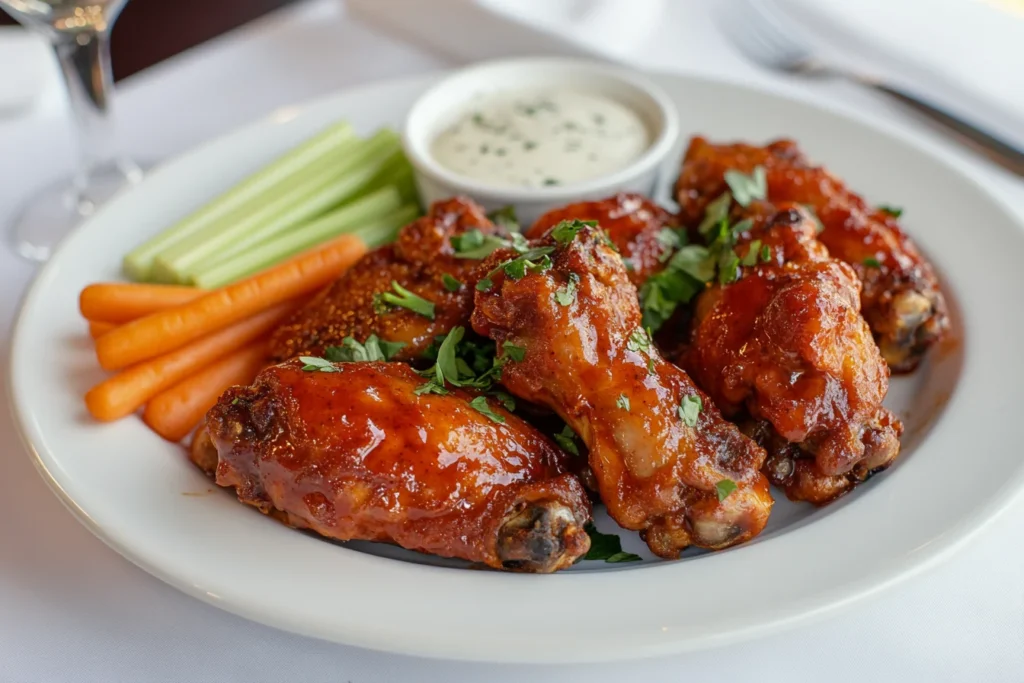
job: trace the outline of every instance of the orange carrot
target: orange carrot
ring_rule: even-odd
[[[90,389],[85,396],[86,406],[94,418],[103,421],[116,420],[133,412],[154,396],[223,357],[266,334],[295,309],[297,302],[291,301],[279,304],[260,313],[157,358],[135,365]],[[99,338],[97,342],[116,332],[115,330]]]
[[[80,311],[83,317],[91,321],[114,323],[120,324],[193,300],[206,292],[200,288],[170,285],[120,283],[98,283],[85,286],[80,295]]]
[[[89,333],[94,340],[118,326],[114,323],[95,321],[92,320],[88,321]]]
[[[214,405],[223,392],[231,386],[250,383],[256,375],[268,362],[268,348],[266,342],[252,345],[225,357],[152,398],[146,405],[142,418],[148,426],[165,439],[176,443],[188,435]]]
[[[116,370],[165,353],[276,304],[317,290],[328,284],[366,252],[367,245],[355,235],[344,235],[315,250],[176,307],[155,313],[125,324],[98,339],[95,347],[100,366],[108,370]]]

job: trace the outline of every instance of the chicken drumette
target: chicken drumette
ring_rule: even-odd
[[[372,334],[388,341],[405,344],[392,359],[409,361],[419,358],[436,337],[459,325],[468,325],[479,260],[457,257],[450,238],[474,229],[485,235],[501,233],[501,229],[487,218],[482,208],[466,198],[457,197],[434,204],[427,215],[402,229],[395,243],[377,249],[363,257],[330,287],[301,309],[272,336],[272,354],[277,361],[301,355],[321,355],[327,346],[339,345],[345,337],[351,336],[361,343]],[[393,282],[434,305],[431,317],[407,308],[386,305],[380,298],[383,293],[394,292]]]
[[[792,201],[812,207],[824,228],[818,237],[833,257],[850,264],[863,283],[862,310],[885,359],[894,372],[910,372],[917,366],[927,350],[943,336],[948,326],[947,310],[934,270],[909,237],[903,233],[895,216],[885,210],[872,207],[825,169],[811,165],[792,141],[780,140],[763,147],[744,144],[716,145],[696,136],[690,143],[676,187],[676,195],[684,222],[691,228],[701,222],[708,204],[727,190],[725,173],[730,170],[749,174],[759,165],[767,171],[767,200],[774,202]]]
[[[589,503],[579,480],[567,472],[568,455],[530,426],[491,400],[486,404],[492,418],[469,403],[473,397],[458,389],[444,395],[415,393],[424,380],[405,364],[372,362],[337,364],[329,372],[304,370],[302,361],[295,360],[263,370],[251,387],[235,387],[226,392],[208,415],[204,431],[197,435],[192,458],[205,469],[215,465],[217,484],[235,488],[239,499],[297,528],[307,528],[334,539],[392,542],[409,549],[483,563],[493,568],[546,573],[567,567],[589,550],[589,539],[583,527],[590,517]]]
[[[889,371],[860,312],[860,284],[851,266],[832,258],[815,236],[817,227],[812,217],[798,204],[780,204],[777,210],[767,204],[752,205],[744,214],[753,220],[752,227],[741,235],[735,253],[745,257],[739,280],[727,285],[713,284],[697,299],[690,343],[680,362],[727,416],[738,419],[753,418],[747,429],[770,453],[764,472],[793,499],[821,504],[829,502],[893,461],[899,451],[900,421],[881,405],[888,388]]]
[[[501,381],[515,395],[553,409],[577,432],[589,450],[589,462],[610,515],[624,528],[639,530],[654,553],[672,559],[689,545],[718,549],[748,540],[763,530],[772,504],[767,481],[759,471],[766,453],[726,420],[682,370],[662,359],[642,328],[636,291],[618,254],[608,245],[600,229],[578,225],[568,230],[563,223],[523,255],[507,249],[493,253],[487,263],[488,277],[479,284],[472,321],[477,332],[491,337],[504,349],[516,348],[522,360],[506,362]]]

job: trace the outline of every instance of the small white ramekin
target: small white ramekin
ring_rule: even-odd
[[[457,72],[432,87],[415,102],[407,118],[403,138],[405,153],[414,167],[418,188],[425,204],[456,195],[467,195],[489,210],[513,205],[520,220],[526,227],[545,211],[574,202],[598,199],[623,191],[651,194],[658,179],[658,171],[667,154],[672,150],[679,134],[678,114],[672,101],[661,89],[638,73],[602,63],[560,58],[525,58],[486,62]],[[535,88],[565,88],[597,94],[614,99],[637,112],[648,127],[653,141],[640,157],[619,171],[579,183],[553,187],[523,188],[497,187],[454,172],[440,165],[431,155],[431,144],[438,135],[463,115],[470,100],[481,94]]]

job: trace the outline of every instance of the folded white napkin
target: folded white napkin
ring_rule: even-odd
[[[1024,0],[777,0],[777,5],[791,20],[793,25],[832,58],[868,70],[922,94],[940,105],[1024,143]],[[346,0],[351,14],[401,34],[405,38],[466,61],[539,52],[597,56],[633,64],[694,70],[694,51],[675,48],[681,40],[722,40],[728,24],[709,17],[726,13],[731,0],[422,0]],[[680,25],[684,22],[700,23],[700,30]]]

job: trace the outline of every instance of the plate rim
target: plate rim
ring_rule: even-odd
[[[846,593],[804,609],[784,611],[771,618],[724,633],[686,641],[666,640],[628,644],[628,651],[614,652],[578,648],[567,656],[541,657],[532,659],[495,657],[492,653],[448,649],[440,653],[427,647],[363,635],[357,627],[348,629],[350,637],[340,639],[296,622],[278,618],[216,596],[142,558],[112,532],[102,527],[75,501],[47,465],[31,437],[23,400],[15,393],[16,367],[24,321],[30,306],[67,243],[66,237],[56,249],[53,258],[36,273],[20,300],[14,319],[8,357],[7,385],[15,429],[37,471],[62,504],[97,538],[141,569],[181,591],[244,618],[312,637],[402,654],[463,660],[556,662],[608,660],[660,655],[704,648],[747,639],[816,620],[876,595],[941,563],[990,525],[1024,494],[1024,474],[1019,474],[1011,495],[992,498],[976,507],[974,514],[947,528],[947,535],[913,558],[868,580],[846,584]],[[677,73],[637,70],[642,74],[659,80],[666,79],[732,88],[810,108],[864,127],[922,153],[971,186],[1019,229],[1024,229],[1021,220],[1010,210],[1008,201],[993,193],[967,168],[957,166],[946,151],[933,142],[906,134],[897,127],[874,115],[843,110],[833,103],[814,101],[809,94],[769,88],[740,80]],[[149,176],[157,177],[230,140],[277,123],[282,112],[294,112],[295,117],[328,105],[333,99],[358,97],[361,92],[387,88],[423,88],[456,70],[441,70],[407,77],[382,80],[329,93],[300,104],[281,107],[263,117],[202,142],[162,162]],[[105,216],[106,207],[68,234],[70,238]],[[128,189],[111,200],[111,205],[119,201]],[[671,566],[659,565],[662,572]]]

